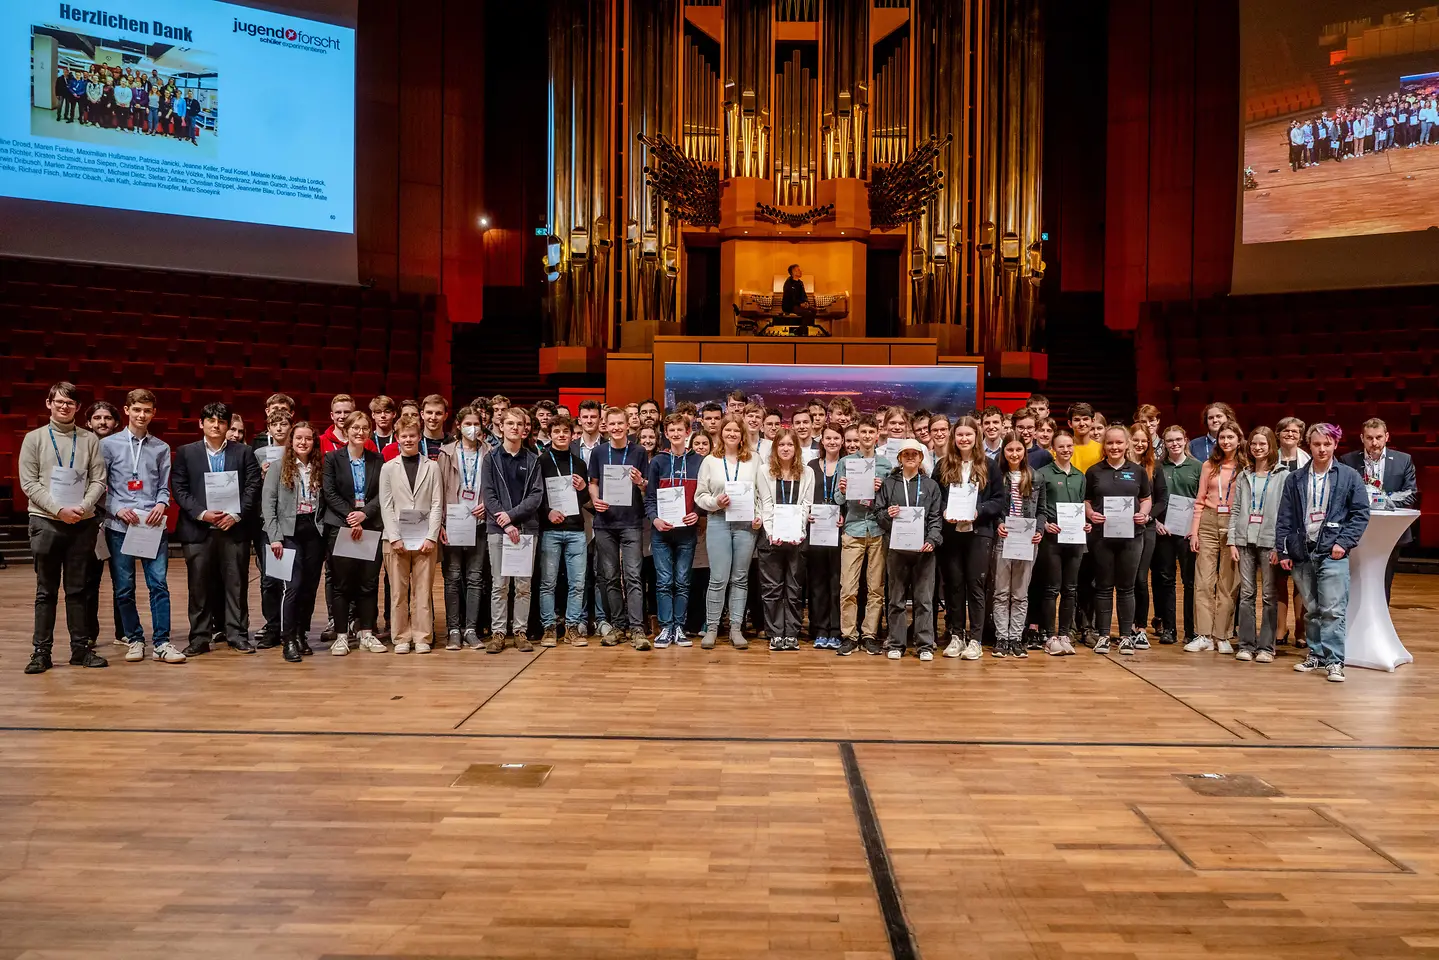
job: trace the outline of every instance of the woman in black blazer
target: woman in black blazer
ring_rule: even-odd
[[[333,574],[334,622],[339,633],[331,649],[333,656],[345,656],[349,651],[348,625],[353,621],[357,624],[360,649],[380,653],[388,649],[375,636],[380,558],[377,539],[374,555],[367,560],[335,555],[334,549],[338,537],[360,538],[363,531],[383,531],[379,499],[379,476],[383,461],[380,455],[366,448],[372,423],[365,413],[356,410],[345,419],[343,428],[349,444],[328,454],[324,462],[323,491],[325,507],[323,521],[327,530],[329,560]]]

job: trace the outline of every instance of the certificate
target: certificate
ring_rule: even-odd
[[[512,542],[508,536],[501,537],[501,563],[500,576],[514,578],[530,578],[533,572],[534,562],[534,535],[521,535],[518,544]]]
[[[809,541],[812,546],[822,546],[835,547],[839,546],[839,506],[827,504],[815,504],[810,507],[811,524]]]
[[[342,528],[337,534],[334,545],[333,556],[369,561],[375,560],[380,540],[380,531],[362,530],[360,540],[353,539],[349,528]]]
[[[398,524],[400,536],[406,550],[413,551],[418,551],[428,538],[429,530],[429,522],[427,512],[416,509],[401,509],[398,515]]]
[[[78,469],[57,465],[51,467],[49,486],[49,494],[55,500],[57,509],[70,508],[82,508],[86,484],[86,481]]]
[[[631,506],[633,501],[633,483],[631,477],[631,467],[623,464],[617,465],[604,465],[602,479],[602,495],[601,499],[612,506],[625,507]]]
[[[775,504],[773,510],[771,540],[792,543],[804,542],[805,533],[806,509],[804,505],[796,504]]]
[[[446,536],[449,545],[459,547],[472,547],[476,545],[477,529],[477,521],[468,502],[463,502],[447,505],[445,522]]]
[[[873,501],[875,494],[875,474],[876,470],[874,458],[857,458],[845,461],[846,499]]]
[[[925,540],[925,509],[919,506],[900,506],[898,515],[893,518],[889,543],[889,549],[910,552],[917,552],[922,550]]]
[[[1084,503],[1056,503],[1058,525],[1060,529],[1057,540],[1061,544],[1086,544]]]
[[[277,445],[268,445],[256,451],[258,459],[265,463],[272,464],[279,460],[283,453],[284,447]]]
[[[165,532],[165,526],[163,521],[159,524],[150,527],[144,523],[130,524],[126,528],[121,548],[122,555],[144,559],[155,559],[159,553],[160,544]]]
[[[580,513],[577,493],[570,475],[545,478],[547,501],[551,510],[558,511],[566,517],[573,517]],[[626,498],[625,506],[630,502]],[[608,493],[603,499],[608,500]]]
[[[1174,495],[1170,495],[1167,504],[1166,517],[1164,525],[1171,535],[1188,536],[1192,525],[1195,505],[1195,499]]]
[[[1103,500],[1105,522],[1103,524],[1103,534],[1105,538],[1133,539],[1135,535],[1134,512],[1134,501],[1132,497],[1113,497],[1105,496]]]
[[[106,561],[110,560],[110,553],[107,536],[102,527],[97,537],[94,551],[94,555],[97,560]]]
[[[973,483],[949,484],[946,507],[944,517],[945,521],[972,522],[976,519],[977,509],[978,485]]]
[[[1003,520],[1008,535],[1003,540],[1001,555],[1003,559],[1028,561],[1032,561],[1035,555],[1033,539],[1037,522],[1035,518],[1007,517]]]
[[[204,474],[207,511],[219,511],[239,518],[241,512],[240,488],[237,471],[221,471]]]
[[[725,482],[725,494],[729,497],[730,503],[725,509],[725,520],[733,522],[752,522],[755,517],[754,491],[753,484],[748,481],[737,480]]]
[[[681,486],[656,489],[658,519],[665,521],[675,527],[685,527],[686,505],[685,488]]]
[[[276,558],[271,550],[266,546],[265,553],[265,574],[270,578],[286,582],[291,582],[296,551],[291,548],[283,549],[280,557]]]

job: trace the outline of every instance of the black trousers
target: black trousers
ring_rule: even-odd
[[[249,639],[248,584],[249,543],[243,538],[233,538],[215,530],[202,542],[183,544],[182,549],[187,571],[189,630],[189,641],[206,643],[216,633],[221,633],[233,644]],[[217,580],[221,586],[219,599],[213,597],[210,587]]]
[[[839,601],[840,549],[836,547],[819,547],[809,546],[806,561],[808,590],[810,629],[811,637],[836,637],[840,636]]]
[[[986,617],[986,591],[993,540],[989,532],[946,533],[938,553],[938,565],[942,571],[945,595],[946,629],[951,636],[957,636],[967,628],[975,638],[979,639]]]
[[[282,599],[285,591],[285,582],[265,575],[268,550],[268,543],[262,530],[257,530],[253,537],[254,554],[260,581],[261,611],[263,619],[263,625],[259,633],[265,636],[281,637],[280,624]],[[297,554],[296,563],[300,560]]]
[[[95,636],[85,633],[89,622],[86,599],[89,566],[93,559],[99,520],[92,516],[73,525],[31,514],[28,521],[28,530],[36,577],[34,608],[33,644],[37,651],[49,652],[52,645],[60,589],[63,581],[67,623],[72,649],[93,643]]]
[[[802,545],[780,544],[765,544],[759,548],[759,578],[766,628],[770,637],[799,637],[802,630],[806,576],[805,550]]]
[[[375,630],[378,613],[378,583],[381,564],[379,559],[365,560],[333,555],[333,548],[339,529],[328,529],[327,534],[328,565],[332,569],[334,599],[332,610],[335,627],[338,632],[347,632],[349,623],[354,622],[358,630]]]
[[[1124,539],[1095,536],[1090,539],[1088,555],[1093,557],[1096,587],[1094,629],[1101,637],[1107,636],[1117,597],[1119,631],[1121,638],[1134,632],[1135,597],[1135,578],[1143,546],[1142,537]]]
[[[888,550],[886,556],[888,630],[884,646],[886,650],[898,649],[902,651],[910,640],[917,651],[934,649],[935,644],[933,597],[937,562],[934,553]],[[911,611],[906,611],[906,600],[912,601]]]
[[[1153,556],[1156,548],[1157,530],[1153,524],[1147,524],[1137,532],[1137,539],[1141,540],[1142,546],[1135,581],[1135,609],[1134,622],[1139,627],[1144,627],[1149,623],[1150,600],[1150,575]]]
[[[1183,608],[1185,641],[1192,639],[1194,626],[1194,577],[1196,556],[1185,537],[1171,534],[1157,537],[1151,568],[1154,592],[1155,610],[1161,621],[1163,629],[1178,635],[1176,615],[1176,563],[1184,590]]]
[[[1047,636],[1068,636],[1075,627],[1079,572],[1086,549],[1084,544],[1059,544],[1057,535],[1047,534],[1040,546],[1038,559],[1044,582],[1038,622],[1041,634]]]
[[[305,638],[310,629],[325,557],[327,544],[323,535],[304,517],[297,517],[295,536],[284,538],[283,547],[296,550],[291,580],[287,583],[279,580],[282,587],[281,607],[276,625],[278,639]]]
[[[446,632],[472,630],[479,632],[481,623],[488,623],[490,586],[487,549],[485,545],[470,547],[458,547],[451,545],[444,550],[443,569]],[[481,620],[482,611],[486,619]]]

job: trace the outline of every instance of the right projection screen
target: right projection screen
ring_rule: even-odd
[[[1236,228],[1233,293],[1256,293],[1431,283],[1439,281],[1439,7],[1432,5],[1382,11],[1387,4],[1352,0],[1245,0],[1241,5],[1242,123],[1242,183]]]

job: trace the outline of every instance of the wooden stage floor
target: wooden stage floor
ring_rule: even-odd
[[[0,594],[11,613],[0,635],[0,960],[39,958],[888,958],[1374,958],[1439,956],[1439,641],[1433,628],[1439,579],[1400,575],[1394,617],[1417,662],[1390,675],[1354,669],[1343,686],[1292,672],[1293,648],[1268,666],[1159,647],[1132,657],[918,662],[804,652],[560,647],[534,653],[316,656],[291,666],[273,649],[248,658],[224,650],[179,666],[122,662],[122,648],[105,646],[111,668],[24,676],[33,580],[24,566],[0,572]],[[473,763],[553,764],[553,775],[539,788],[451,785]],[[1269,783],[1273,796],[1203,796],[1180,778],[1197,774],[1247,775]],[[172,562],[176,622],[183,623],[184,575]]]
[[[1244,165],[1254,168],[1260,187],[1243,193],[1243,243],[1285,241],[1423,230],[1439,225],[1439,146],[1400,148],[1291,171],[1288,158],[1288,119],[1246,128]]]

